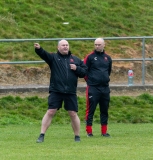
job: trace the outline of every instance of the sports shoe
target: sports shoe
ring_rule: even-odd
[[[74,140],[76,141],[74,142],[80,142],[80,136],[75,136]]]
[[[93,134],[92,133],[88,133],[87,136],[88,137],[93,137]]]
[[[40,143],[44,142],[44,135],[39,134],[41,135],[39,137],[36,142],[36,143]]]
[[[110,134],[106,133],[107,134],[102,134],[102,136],[106,137],[110,137]]]

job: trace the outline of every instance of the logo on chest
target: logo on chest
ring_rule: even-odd
[[[108,61],[108,58],[106,57],[103,58],[105,59],[103,60]]]
[[[70,63],[74,63],[74,61],[71,57],[70,62]]]
[[[97,57],[94,57],[94,60],[97,60]]]

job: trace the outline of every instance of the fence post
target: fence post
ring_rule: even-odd
[[[145,37],[143,37],[142,40],[142,85],[145,85]]]

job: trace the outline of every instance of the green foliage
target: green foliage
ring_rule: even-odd
[[[146,123],[153,122],[152,107],[153,100],[153,96],[148,94],[143,94],[137,97],[130,97],[126,96],[118,97],[112,97],[111,99],[110,108],[110,119],[114,121],[114,120],[118,122],[135,123]],[[112,106],[113,109],[111,109]]]
[[[38,98],[37,96],[33,97],[27,97],[23,99],[19,97],[8,96],[0,99],[0,111],[1,109],[0,116],[1,117],[0,122],[2,124],[29,124],[34,123],[38,120],[40,120],[40,116],[42,119],[42,113],[44,113],[45,109],[45,108],[47,105],[47,103],[45,99]]]
[[[152,35],[152,19],[153,11],[152,9],[153,1],[145,1],[141,0],[137,1],[109,0],[105,1],[91,0],[70,0],[60,0],[60,2],[55,0],[50,1],[50,0],[41,1],[31,0],[21,0],[19,1],[11,0],[0,1],[0,39],[19,39],[52,38],[90,38],[103,37],[148,36]],[[35,55],[33,47],[33,42],[13,42],[15,43],[7,42],[9,43],[3,42],[5,43],[0,43],[0,59],[8,60],[12,61],[21,60],[39,60],[39,57]],[[89,41],[82,41],[76,42],[76,41],[71,43],[71,49],[73,53],[83,59],[85,55],[93,50],[93,42]],[[129,56],[128,54],[124,53],[119,49],[119,45],[126,44],[126,46],[132,46],[135,50],[136,46],[133,46],[133,41],[124,42],[120,41],[114,41],[107,46],[107,49],[110,54],[120,54],[125,56]],[[56,51],[57,42],[41,42],[40,43],[46,50],[51,51]],[[63,22],[69,22],[69,25],[64,25]]]
[[[16,97],[11,96],[8,96],[0,98],[0,124],[4,125],[13,124],[26,124],[41,123],[42,118],[44,115],[46,111],[48,106],[47,101],[48,100],[44,98],[40,98],[36,96],[32,97],[28,97],[22,98],[18,96]],[[119,96],[112,96],[111,98],[109,112],[109,120],[110,122],[119,123],[149,123],[153,122],[153,117],[152,112],[153,108],[152,106],[153,100],[153,96],[145,93],[137,97]],[[63,106],[57,113],[53,119],[53,123],[56,124],[68,124],[70,123],[70,119],[67,112],[63,109],[65,108]],[[85,97],[78,97],[78,102],[79,110],[78,114],[80,118],[81,122],[85,122],[85,118],[86,102]],[[94,123],[100,123],[99,116],[99,107],[97,106],[94,117]]]

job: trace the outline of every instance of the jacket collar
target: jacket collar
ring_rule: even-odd
[[[58,50],[57,53],[58,54],[63,57],[71,56],[70,55],[72,54],[70,50],[67,55],[65,55],[61,54]]]
[[[103,52],[99,52],[95,50],[94,49],[94,53],[99,54],[105,54],[105,50],[101,51]]]

